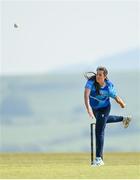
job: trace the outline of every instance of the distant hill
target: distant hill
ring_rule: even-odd
[[[84,103],[84,87],[87,80],[80,74],[71,74],[67,75],[55,74],[57,75],[16,76],[0,77],[1,84],[0,89],[1,94],[0,99],[0,130],[1,134],[0,139],[0,152],[89,152],[90,148],[90,134],[89,123],[91,122],[86,111]],[[140,151],[139,137],[140,127],[140,110],[139,112],[140,103],[139,99],[140,95],[140,83],[138,83],[140,72],[136,73],[137,72],[113,72],[111,75],[111,79],[117,88],[118,93],[124,99],[127,106],[123,109],[119,107],[112,98],[111,104],[112,102],[111,114],[118,115],[132,115],[133,120],[129,128],[125,129],[123,128],[122,123],[116,123],[108,124],[106,128],[106,139],[105,152],[118,151],[131,152]]]
[[[113,56],[106,57],[99,60],[95,65],[102,65],[112,69],[113,70],[131,70],[135,69],[140,70],[140,49],[134,49],[134,50],[121,53],[117,54],[116,54]]]
[[[60,68],[57,72],[60,73],[76,73],[88,71],[95,71],[96,67],[101,65],[104,66],[105,66],[110,70],[116,71],[121,70],[140,70],[140,50],[138,47],[137,49],[133,49],[133,50],[120,53],[116,54],[112,56],[104,57],[98,60],[94,63],[90,62],[87,61],[89,60],[85,60],[85,63],[80,63],[68,65],[66,65]]]

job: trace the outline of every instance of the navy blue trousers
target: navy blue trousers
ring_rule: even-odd
[[[101,108],[96,110],[92,108],[92,110],[96,119],[95,133],[96,137],[96,157],[102,157],[103,160],[103,150],[104,142],[104,138],[106,123],[112,123],[121,122],[123,120],[123,116],[119,116],[109,115],[111,107],[111,105],[108,106],[104,108]]]

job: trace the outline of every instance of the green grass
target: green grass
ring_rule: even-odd
[[[33,179],[31,178],[58,179],[114,179],[140,179],[140,153],[106,153],[104,157],[105,165],[100,167],[95,168],[90,166],[90,153],[57,153],[53,154],[45,153],[14,153],[0,153],[0,178],[24,178],[24,179],[28,178]]]

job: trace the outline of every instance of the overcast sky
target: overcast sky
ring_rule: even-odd
[[[138,47],[139,40],[138,35],[140,28],[137,26],[140,20],[138,14],[138,1],[96,1],[76,1],[67,2],[57,1],[29,1],[13,1],[1,2],[2,14],[2,34],[1,32],[2,40],[2,48],[1,69],[0,74],[16,74],[39,73],[49,72],[58,69],[64,65],[73,63],[94,62],[103,57],[128,50]],[[18,24],[18,28],[14,28],[14,23]]]

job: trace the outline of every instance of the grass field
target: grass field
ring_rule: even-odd
[[[53,154],[47,153],[9,153],[0,153],[0,178],[28,178],[32,179],[33,178],[56,179],[140,179],[140,153],[106,153],[104,157],[105,165],[103,166],[94,168],[90,166],[90,153],[57,153]]]

